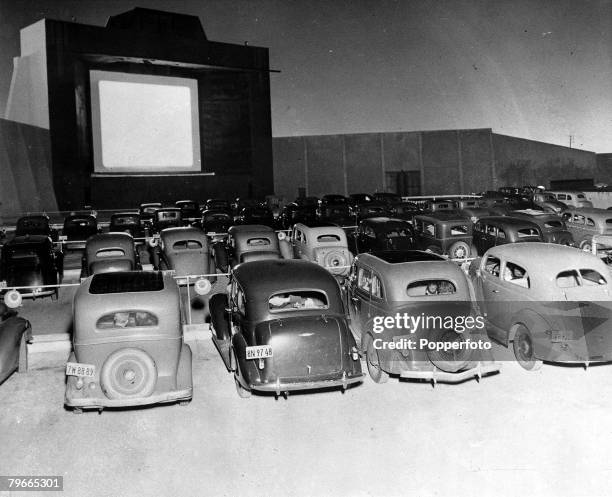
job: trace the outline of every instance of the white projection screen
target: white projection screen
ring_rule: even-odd
[[[90,70],[91,110],[95,173],[160,174],[170,174],[182,172],[197,173],[201,172],[197,82],[195,79]]]

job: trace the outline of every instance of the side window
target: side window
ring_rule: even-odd
[[[501,262],[499,258],[492,256],[488,256],[485,262],[484,271],[498,278],[500,273]]]
[[[585,224],[585,216],[577,214],[574,215],[574,221],[572,221],[576,224]]]
[[[571,195],[567,195],[567,200],[572,200],[572,196]]]
[[[530,282],[529,277],[526,270],[522,267],[517,264],[507,261],[503,271],[503,280],[522,287],[525,288],[530,288]]]
[[[359,267],[357,275],[357,287],[364,292],[369,294],[371,285],[371,271],[368,269]]]
[[[504,239],[506,238],[506,234],[505,233],[502,229],[498,229],[497,238]]]
[[[423,225],[423,233],[431,236],[435,236],[435,225],[432,223],[428,222],[424,222]]]
[[[586,220],[586,225],[590,227],[594,227],[595,225],[594,219],[588,218]]]
[[[491,225],[485,225],[485,231],[488,235],[495,236],[496,236],[496,227]]]
[[[383,295],[382,284],[378,276],[374,275],[372,277],[372,288],[371,293],[373,297],[381,299],[383,298]]]
[[[564,271],[558,274],[556,278],[556,283],[558,287],[563,288],[568,288],[575,287],[579,286],[579,278],[577,272],[573,270],[567,270],[569,271]]]
[[[557,199],[560,200],[566,200],[567,198],[568,197],[564,194],[557,194]]]
[[[570,213],[564,213],[562,216],[563,221],[566,222],[571,222],[572,214]]]
[[[604,285],[607,283],[605,278],[598,271],[590,269],[580,269],[580,274],[582,278],[582,281],[585,286],[591,286]]]

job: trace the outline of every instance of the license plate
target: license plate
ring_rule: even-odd
[[[247,360],[251,359],[255,359],[266,358],[272,357],[272,347],[269,345],[263,345],[261,346],[254,346],[246,347],[246,358]]]
[[[69,362],[66,365],[66,375],[72,376],[89,377],[95,377],[95,365],[86,364]]]

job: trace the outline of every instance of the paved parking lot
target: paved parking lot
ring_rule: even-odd
[[[545,365],[541,371],[530,374],[508,361],[499,375],[457,385],[426,385],[391,380],[381,386],[369,380],[343,394],[338,391],[290,395],[288,400],[256,395],[241,400],[210,339],[192,343],[194,354],[194,400],[187,406],[170,405],[147,408],[74,414],[63,409],[64,375],[60,367],[13,375],[0,388],[0,438],[4,455],[0,466],[4,475],[64,475],[64,495],[77,496],[190,495],[217,496],[337,496],[609,495],[609,480],[612,473],[612,398],[610,384],[612,365],[582,368]],[[508,350],[496,349],[497,357],[510,358]]]

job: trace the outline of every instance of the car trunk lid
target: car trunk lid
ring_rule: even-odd
[[[278,319],[270,322],[268,327],[270,334],[269,344],[272,346],[274,370],[276,376],[286,378],[306,378],[310,376],[340,372],[342,363],[342,352],[341,328],[337,317],[317,315]]]

